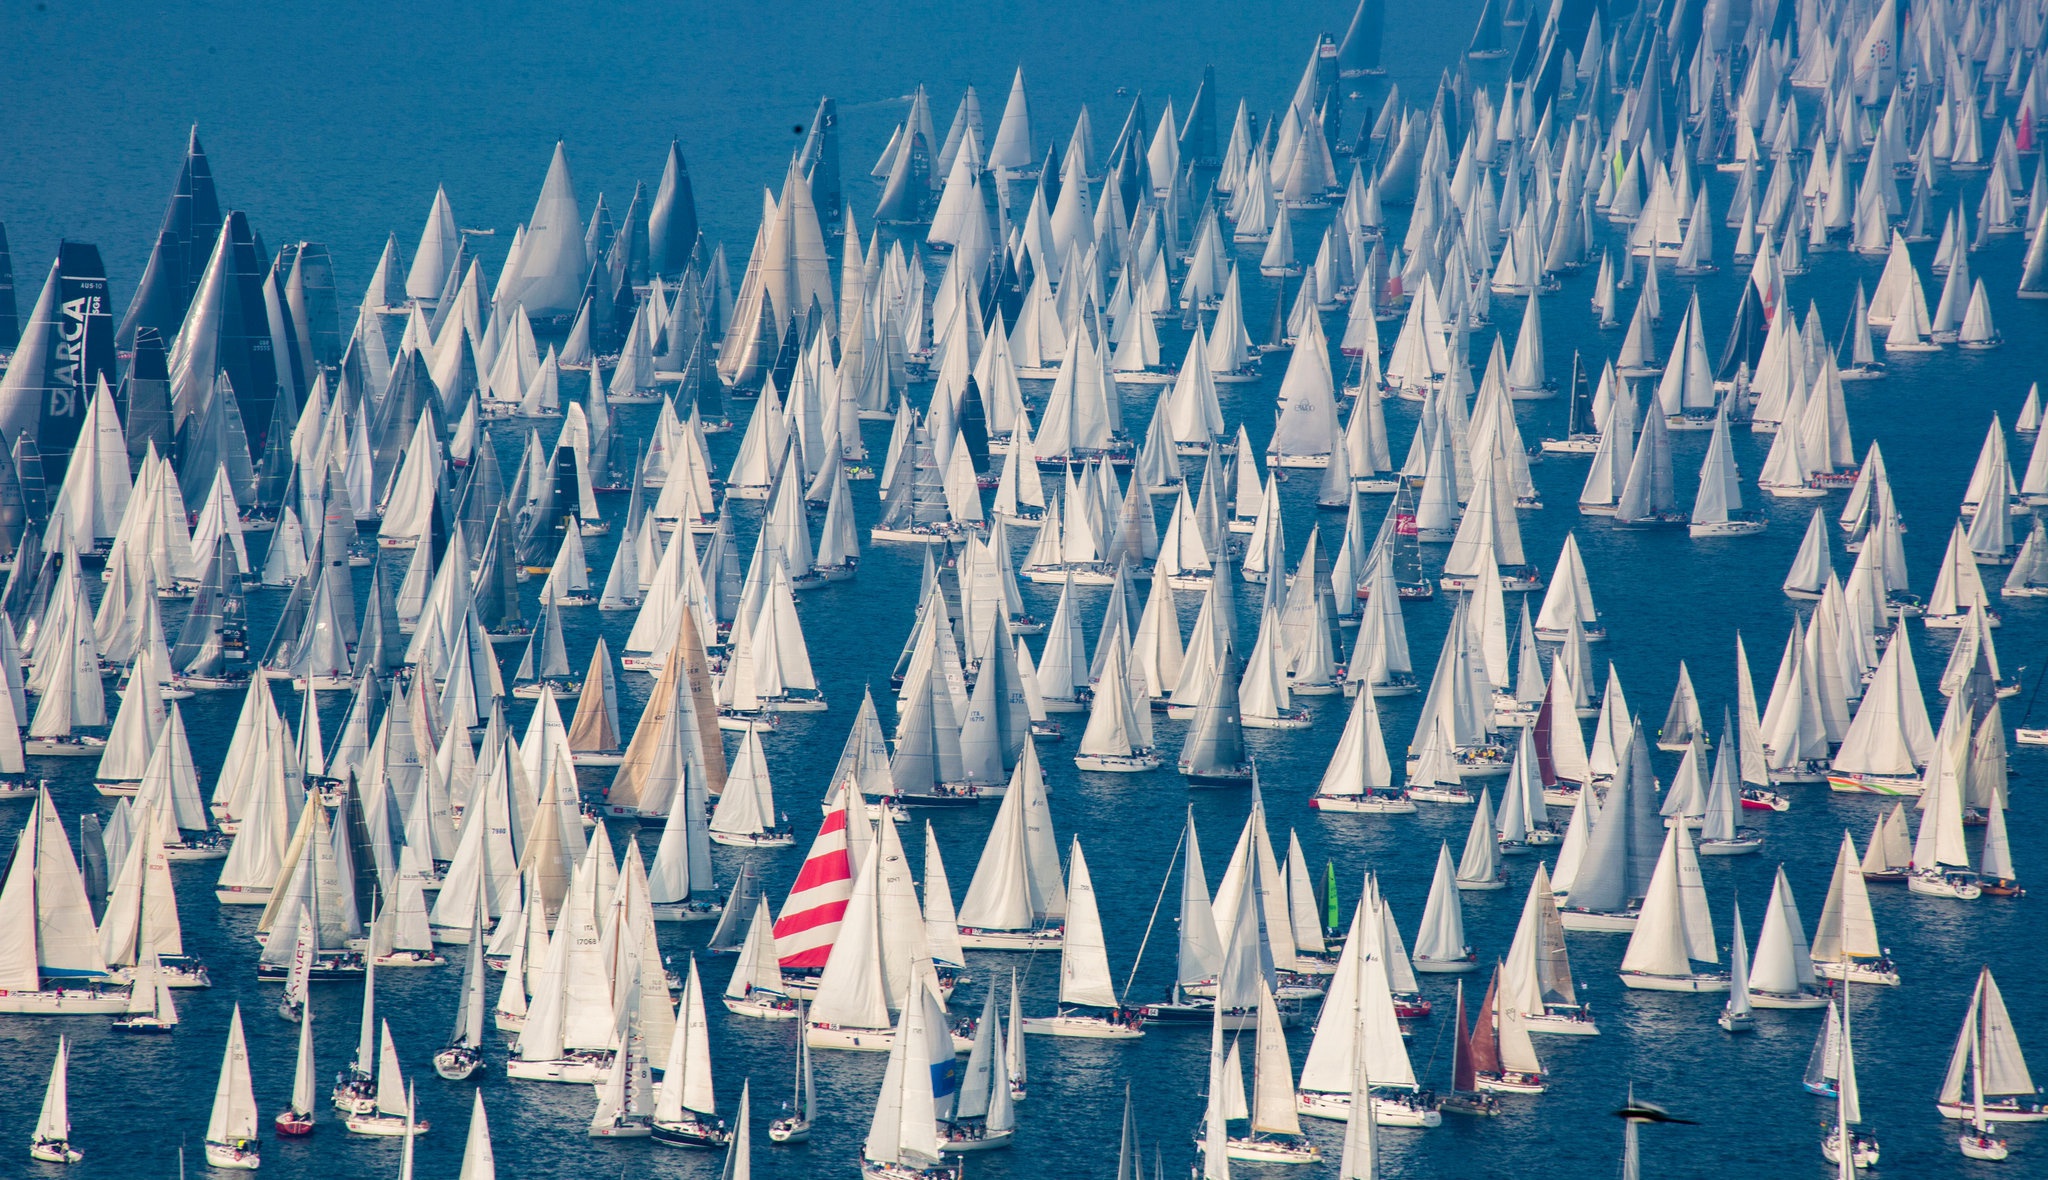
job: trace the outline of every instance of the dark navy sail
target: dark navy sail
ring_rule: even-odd
[[[12,352],[19,340],[21,326],[19,321],[11,256],[4,224],[0,224],[0,355],[6,355]]]
[[[672,140],[662,176],[648,219],[650,266],[653,273],[666,277],[680,276],[687,268],[698,234],[697,216],[689,173],[677,143]]]
[[[223,216],[207,158],[197,137],[196,125],[190,132],[186,157],[143,277],[116,335],[119,348],[131,348],[138,327],[152,326],[167,340],[175,336],[201,279],[223,223]]]
[[[0,433],[11,439],[29,432],[41,452],[42,472],[51,483],[61,480],[88,408],[91,391],[100,379],[115,382],[113,334],[106,277],[97,248],[90,243],[61,242],[59,253],[0,385]]]

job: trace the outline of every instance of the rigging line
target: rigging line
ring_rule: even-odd
[[[1186,842],[1186,828],[1184,827],[1162,879],[1162,884],[1134,962],[1123,989],[1119,993],[1119,1006],[1126,999],[1141,964],[1143,955],[1153,929],[1182,847]]]

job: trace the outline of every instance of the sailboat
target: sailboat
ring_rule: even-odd
[[[1504,993],[1500,1001],[1519,1010],[1530,1032],[1550,1035],[1596,1036],[1600,1032],[1588,1005],[1578,1000],[1561,922],[1547,868],[1538,863],[1503,970]]]
[[[1875,821],[1870,841],[1864,853],[1860,866],[1861,875],[1868,882],[1900,883],[1907,880],[1912,866],[1912,840],[1909,832],[1903,803],[1899,803]]]
[[[127,1016],[114,1022],[112,1027],[119,1031],[147,1034],[174,1032],[180,1020],[171,993],[171,981],[161,964],[158,954],[152,950],[137,967],[132,975]]]
[[[393,1039],[387,1021],[381,1025],[374,1105],[370,1109],[349,1114],[344,1123],[350,1133],[379,1137],[397,1137],[426,1133],[429,1125],[414,1120],[412,1108]]]
[[[109,978],[82,875],[47,787],[41,790],[16,843],[0,901],[0,1013],[27,1015],[121,1015],[129,1008],[129,994],[100,987]]]
[[[1870,878],[1863,872],[1851,835],[1845,830],[1824,907],[1809,953],[1817,975],[1830,979],[1853,978],[1856,982],[1896,986],[1900,979],[1898,971],[1880,942],[1866,884]],[[1885,821],[1880,819],[1878,832],[1882,833]]]
[[[728,1011],[738,1015],[771,1020],[791,1019],[800,1016],[800,1004],[791,994],[776,955],[773,925],[765,897],[757,897],[739,957],[723,995],[723,1002]]]
[[[709,839],[713,842],[733,847],[767,848],[793,847],[795,834],[776,812],[765,752],[757,729],[749,728],[745,733],[708,825]]]
[[[996,988],[988,988],[982,1014],[976,1025],[974,1041],[950,1111],[943,1117],[940,1133],[941,1148],[949,1155],[1008,1147],[1014,1138],[1016,1122],[1014,1103],[1008,1082],[1004,1028],[998,1013]]]
[[[238,1003],[234,1008],[205,1143],[205,1158],[209,1167],[255,1171],[260,1163],[257,1129],[258,1114],[250,1072],[248,1050]]]
[[[1066,890],[1061,878],[1046,788],[1033,740],[1026,738],[964,898],[956,915],[962,948],[982,950],[1053,950],[1061,945],[1067,906]]]
[[[676,1024],[653,1114],[652,1137],[659,1143],[675,1147],[716,1148],[725,1146],[730,1135],[722,1120],[717,1120],[708,1026],[702,986],[693,955],[679,1003]]]
[[[1971,740],[1969,724],[1956,722],[1956,710],[1951,707],[1935,740],[1935,750],[1926,767],[1921,804],[1923,811],[1912,849],[1911,866],[1906,878],[1909,891],[1918,895],[1959,900],[1975,900],[1983,894],[1972,865],[1964,834],[1963,813]]]
[[[1294,1097],[1294,1077],[1285,1038],[1284,1028],[1271,987],[1262,978],[1259,982],[1252,1100],[1246,1103],[1242,1094],[1243,1074],[1235,1041],[1219,1077],[1225,1093],[1220,1112],[1213,1103],[1210,1114],[1247,1120],[1248,1130],[1242,1135],[1225,1135],[1227,1156],[1231,1159],[1262,1163],[1311,1164],[1321,1159],[1320,1148],[1303,1134]],[[1197,1146],[1207,1154],[1210,1138],[1225,1128],[1206,1125]]]
[[[1730,956],[1730,992],[1722,1012],[1717,1019],[1718,1025],[1731,1034],[1753,1031],[1755,1023],[1749,997],[1749,970],[1748,949],[1739,904],[1739,895],[1732,903],[1732,940]]]
[[[478,904],[475,911],[464,969],[460,1003],[448,1046],[434,1055],[434,1069],[439,1076],[450,1081],[466,1080],[484,1066],[482,1053],[486,979],[482,925],[484,902],[481,878],[478,887]]]
[[[1406,956],[1388,935],[1394,930],[1369,878],[1367,892],[1359,902],[1318,1020],[1313,1042],[1303,1064],[1296,1099],[1300,1113],[1320,1118],[1355,1122],[1368,1121],[1384,1126],[1433,1127],[1441,1125],[1442,1115],[1435,1100],[1420,1088],[1401,1033],[1393,980],[1395,970],[1407,974]],[[1356,1102],[1370,1093],[1371,1120],[1353,1119]],[[1359,1084],[1362,1067],[1375,1079],[1369,1088]],[[1398,984],[1405,990],[1415,986],[1411,973]],[[1411,1014],[1421,1016],[1427,1011],[1418,1007]]]
[[[69,1040],[60,1036],[52,1071],[47,1084],[39,1117],[30,1148],[30,1157],[40,1162],[69,1165],[83,1159],[82,1153],[71,1146],[69,1139],[71,1128],[68,1110],[68,1074]]]
[[[1474,1071],[1478,1089],[1492,1093],[1541,1094],[1548,1088],[1521,1010],[1500,1000],[1503,967],[1498,963],[1478,1013],[1472,1038]]]
[[[1457,985],[1454,1013],[1452,1064],[1452,1079],[1449,1092],[1441,1098],[1441,1109],[1448,1113],[1479,1116],[1497,1116],[1502,1110],[1500,1100],[1480,1091],[1474,1052],[1474,1035],[1466,1017],[1464,983],[1461,979]]]
[[[292,1097],[288,1107],[274,1116],[273,1125],[278,1134],[295,1137],[310,1134],[314,1127],[314,1110],[317,1078],[310,1004],[301,1017]]]
[[[653,1087],[644,1039],[641,1035],[639,1019],[636,1011],[630,1017],[621,1048],[615,1053],[605,1080],[597,1085],[598,1103],[588,1126],[588,1136],[595,1138],[646,1138],[652,1135],[652,1116],[647,1102]],[[639,986],[636,979],[627,988],[636,1008]],[[659,1001],[664,1008],[667,1001],[664,994]]]
[[[961,1164],[944,1160],[939,1124],[940,1113],[952,1104],[960,1080],[939,997],[922,988],[906,1002],[890,1038],[889,1058],[862,1154],[862,1180],[959,1180]]]
[[[1819,989],[1808,943],[1795,902],[1781,864],[1777,870],[1753,961],[1749,963],[1747,973],[1749,1001],[1754,1007],[1769,1009],[1817,1009],[1825,1006],[1829,998]]]
[[[1628,988],[1688,992],[1717,992],[1729,989],[1729,976],[1726,972],[1694,971],[1692,962],[1719,963],[1719,954],[1714,942],[1710,912],[1688,826],[1682,823],[1669,828],[1621,966],[1621,979]]]
[[[1068,874],[1066,923],[1061,948],[1059,1007],[1053,1016],[1027,1019],[1022,1024],[1024,1033],[1093,1039],[1126,1040],[1142,1037],[1143,1012],[1125,1007],[1111,977],[1095,890],[1077,836],[1072,840]]]
[[[1310,805],[1320,812],[1387,814],[1413,814],[1418,808],[1405,789],[1393,785],[1391,764],[1381,728],[1374,690],[1356,692],[1343,732]],[[1376,598],[1367,609],[1377,611],[1385,604]]]
[[[1860,1103],[1852,1043],[1850,988],[1845,980],[1841,998],[1840,1036],[1831,1044],[1837,1108],[1835,1124],[1825,1131],[1821,1145],[1823,1157],[1831,1164],[1836,1164],[1842,1174],[1851,1174],[1853,1169],[1875,1167],[1879,1158],[1879,1145],[1873,1136],[1855,1132],[1854,1127],[1861,1122]],[[1843,1149],[1845,1140],[1850,1149],[1845,1160]]]
[[[1944,1118],[1971,1121],[1974,1130],[1988,1134],[1990,1117],[2002,1122],[2048,1122],[2048,1103],[2034,1086],[2004,999],[1988,967],[1981,969],[1936,1104]]]
[[[1420,926],[1417,931],[1412,960],[1415,970],[1425,973],[1459,973],[1477,970],[1477,954],[1465,942],[1460,892],[1455,868],[1446,841],[1441,844],[1434,877]]]
[[[816,1113],[816,1097],[808,1039],[799,1032],[798,1038],[795,1086],[789,1113],[772,1121],[768,1133],[771,1141],[777,1143],[807,1142]],[[800,1031],[804,1026],[804,1014],[800,1005],[797,1014]],[[741,1133],[745,1134],[745,1119],[741,1118]]]

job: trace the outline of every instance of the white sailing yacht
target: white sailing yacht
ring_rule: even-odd
[[[949,1111],[943,1113],[940,1134],[942,1150],[949,1155],[1009,1147],[1015,1135],[1016,1113],[1009,1082],[1004,1028],[997,1009],[997,990],[991,986],[986,994],[982,1015],[977,1023],[973,1045]]]
[[[1869,897],[1866,874],[1850,834],[1845,829],[1823,910],[1809,953],[1817,976],[1832,979],[1852,978],[1855,982],[1896,986],[1901,978],[1879,938]],[[1886,821],[1880,818],[1875,839],[1882,841]],[[1898,841],[1905,843],[1902,829]],[[1894,810],[1902,813],[1903,804]]]
[[[1354,1102],[1364,1094],[1371,1094],[1372,1122],[1382,1126],[1435,1127],[1443,1120],[1436,1103],[1420,1089],[1403,1038],[1390,981],[1397,950],[1387,938],[1387,917],[1369,888],[1357,907],[1316,1026],[1315,1035],[1301,1071],[1296,1097],[1298,1112],[1312,1117],[1353,1122]],[[1361,1070],[1373,1080],[1368,1088],[1360,1083]]]
[[[474,915],[455,1023],[447,1047],[434,1055],[434,1067],[437,1074],[446,1080],[461,1081],[473,1076],[483,1065],[483,1028],[487,979],[485,973],[483,927],[483,888],[479,880],[478,902]]]
[[[942,1111],[951,1106],[959,1083],[943,1009],[936,995],[922,989],[906,1003],[890,1037],[889,1059],[862,1154],[862,1180],[957,1180],[961,1173],[959,1162],[945,1162],[939,1121]]]
[[[1477,953],[1466,943],[1457,873],[1446,842],[1440,844],[1434,876],[1421,922],[1417,930],[1411,961],[1416,971],[1424,973],[1459,973],[1477,970]]]
[[[1803,925],[1781,864],[1777,870],[1753,960],[1747,964],[1747,989],[1750,1005],[1764,1009],[1816,1009],[1826,1006],[1829,997],[1819,987]]]
[[[344,1121],[347,1130],[355,1134],[379,1137],[400,1137],[426,1133],[428,1124],[414,1120],[412,1105],[388,1022],[380,1026],[380,1044],[376,1076],[375,1100],[371,1109],[349,1114]]]
[[[793,847],[794,833],[776,811],[765,753],[757,730],[749,729],[743,736],[739,750],[729,771],[725,790],[719,797],[708,826],[709,839],[713,842],[734,847],[765,848]]]
[[[1501,1004],[1517,1009],[1529,1032],[1552,1035],[1594,1036],[1600,1033],[1589,1007],[1577,998],[1564,936],[1547,869],[1540,862],[1536,867],[1527,898],[1503,968]]]
[[[1981,969],[1936,1104],[1944,1118],[1970,1121],[1974,1130],[1988,1136],[1990,1118],[2005,1122],[2048,1122],[2048,1104],[2037,1090],[2027,1066],[2008,1008],[1988,966]]]
[[[678,1006],[678,1014],[654,1108],[652,1124],[653,1139],[668,1146],[710,1148],[725,1146],[729,1133],[722,1120],[717,1120],[708,1025],[702,987],[693,955]]]
[[[17,840],[4,887],[0,887],[0,1013],[20,1015],[123,1014],[129,1006],[129,994],[101,986],[111,982],[82,875],[48,789],[41,789]]]
[[[1730,985],[1727,972],[1694,971],[1693,962],[1719,963],[1707,898],[1687,825],[1680,823],[1669,828],[1621,966],[1621,980],[1630,988],[1666,991],[1701,992],[1727,991]]]
[[[1258,1163],[1307,1164],[1321,1160],[1320,1148],[1303,1134],[1295,1099],[1294,1076],[1286,1042],[1284,1027],[1271,987],[1260,978],[1255,1039],[1252,1099],[1245,1101],[1238,1043],[1233,1041],[1220,1077],[1212,1077],[1211,1086],[1220,1082],[1225,1090],[1220,1110],[1212,1102],[1209,1116],[1222,1113],[1226,1125],[1230,1119],[1243,1119],[1249,1124],[1244,1134],[1224,1134],[1228,1158]],[[1206,1155],[1211,1149],[1211,1139],[1224,1129],[1206,1121],[1196,1147]]]
[[[238,1003],[234,1009],[205,1142],[205,1161],[212,1168],[255,1171],[260,1165],[260,1152],[257,1138],[257,1108],[250,1071],[248,1050]]]
[[[309,1004],[301,1016],[292,1096],[288,1106],[273,1117],[273,1127],[281,1136],[301,1136],[313,1131],[317,1073],[314,1050],[311,1009]]]
[[[1045,783],[1033,740],[1026,740],[956,917],[961,945],[968,950],[1051,950],[1061,945],[1068,898],[1062,881]]]
[[[776,955],[773,925],[765,897],[759,897],[731,976],[723,995],[723,1002],[727,1010],[737,1015],[774,1020],[796,1018],[799,1013],[799,1002],[791,995]]]
[[[1024,1020],[1024,1033],[1091,1039],[1130,1040],[1143,1036],[1141,1011],[1125,1007],[1111,976],[1094,886],[1077,836],[1072,840],[1068,873],[1066,922],[1061,947],[1061,967],[1058,1011],[1052,1016]]]
[[[1393,771],[1381,728],[1375,690],[1356,692],[1341,737],[1309,806],[1324,813],[1412,814],[1418,809],[1404,788],[1393,785]],[[1376,610],[1381,605],[1376,598],[1368,609]]]
[[[81,1161],[84,1155],[70,1144],[71,1125],[68,1110],[68,1075],[69,1043],[67,1038],[60,1036],[54,1061],[30,1148],[30,1157],[39,1162],[67,1165]]]

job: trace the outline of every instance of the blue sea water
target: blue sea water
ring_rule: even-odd
[[[764,185],[776,183],[820,92],[840,99],[847,190],[863,227],[874,196],[864,174],[916,82],[930,86],[939,121],[972,82],[992,126],[1014,65],[1025,66],[1039,143],[1064,139],[1083,101],[1105,148],[1134,93],[1184,109],[1204,64],[1216,65],[1224,121],[1241,93],[1261,115],[1287,100],[1318,30],[1341,32],[1348,6],[1022,3],[738,6],[457,4],[401,12],[209,2],[159,8],[87,2],[11,9],[0,21],[9,60],[0,196],[25,307],[60,236],[98,242],[122,304],[138,279],[189,124],[198,123],[226,206],[246,210],[266,240],[329,243],[349,306],[390,233],[408,257],[435,184],[446,184],[461,225],[498,228],[492,264],[530,207],[553,140],[565,138],[585,213],[601,189],[617,210],[637,179],[654,182],[668,137],[682,140],[707,234],[743,261]],[[1760,1012],[1756,1036],[1731,1039],[1713,1025],[1717,1000],[1626,991],[1615,976],[1623,938],[1573,934],[1572,960],[1604,1035],[1539,1041],[1552,1092],[1507,1100],[1503,1117],[1382,1135],[1389,1176],[1612,1174],[1621,1135],[1610,1111],[1628,1086],[1702,1123],[1646,1131],[1645,1157],[1665,1177],[1820,1174],[1821,1105],[1798,1086],[1818,1015]],[[187,947],[210,963],[215,989],[177,994],[185,1022],[174,1038],[120,1039],[97,1020],[0,1019],[0,1175],[32,1175],[24,1154],[57,1036],[72,1037],[72,1115],[81,1176],[172,1176],[182,1141],[195,1171],[230,1007],[242,1001],[264,1116],[288,1098],[296,1032],[270,1014],[276,990],[253,983],[255,913],[215,906],[210,865],[177,869]],[[1796,610],[1778,590],[1812,504],[1764,501],[1768,533],[1724,542],[1618,530],[1574,512],[1585,461],[1550,458],[1532,471],[1547,508],[1522,516],[1525,545],[1546,572],[1567,530],[1577,532],[1611,636],[1593,655],[1612,662],[1653,729],[1685,658],[1710,718],[1734,702],[1732,649],[1740,631],[1763,693]],[[1944,904],[1873,886],[1878,924],[1906,980],[1900,989],[1859,989],[1856,1026],[1865,1111],[1891,1175],[1973,1175],[1932,1103],[1977,967],[1991,964],[2038,1065],[2048,1050],[2038,899]],[[1894,358],[1889,379],[1847,387],[1856,446],[1885,444],[1916,589],[1925,593],[1991,413],[2010,417],[2041,366],[2042,305],[2014,300],[2019,246],[2008,238],[1974,257],[2009,345],[1993,353]],[[969,1161],[979,1177],[1109,1174],[1127,1087],[1149,1155],[1182,1170],[1202,1104],[1206,1043],[1200,1032],[1156,1029],[1132,1046],[1034,1039],[1017,1148]],[[1189,792],[1176,775],[1088,776],[1072,769],[1071,741],[1042,746],[1059,837],[1079,833],[1096,879],[1114,971],[1130,973],[1190,802],[1215,874],[1248,808],[1245,792]],[[855,581],[806,594],[799,610],[831,712],[790,718],[766,742],[778,795],[804,835],[864,683],[882,682],[913,617],[921,551],[875,545]],[[1312,865],[1335,862],[1348,908],[1369,868],[1412,933],[1439,841],[1461,846],[1471,812],[1428,805],[1414,818],[1320,817],[1306,806],[1344,720],[1341,698],[1308,698],[1317,726],[1299,735],[1254,732],[1274,838],[1296,831]],[[717,1156],[585,1138],[589,1090],[505,1081],[496,1067],[483,1080],[502,1175],[715,1176]],[[1809,924],[1817,916],[1841,830],[1865,841],[1880,802],[1800,787],[1791,812],[1757,819],[1769,836],[1762,854],[1704,867],[1723,943],[1732,891],[1745,898],[1752,944],[1774,867],[1782,862]],[[419,1144],[419,1176],[454,1176],[473,1087],[435,1079],[429,1063],[454,1014],[456,970],[385,973],[378,992],[432,1130]],[[807,1146],[755,1149],[762,1176],[852,1175],[882,1069],[878,1056],[819,1054],[820,1126]],[[750,1079],[762,1118],[789,1092],[795,1029],[729,1017],[712,1004],[720,1108]],[[1422,102],[1465,40],[1477,3],[1390,11],[1387,80]],[[394,1176],[398,1145],[347,1136],[323,1106],[314,1137],[264,1143],[265,1176]],[[1618,347],[1589,316],[1590,269],[1545,306],[1552,368]],[[1837,332],[1858,279],[1874,284],[1878,263],[1832,252],[1790,284],[1796,309],[1813,300]],[[2048,829],[2031,798],[2048,756],[2021,746],[2013,752],[2012,846],[2023,879],[2036,870]],[[1510,890],[1464,897],[1468,937],[1484,959],[1506,954],[1530,867],[1510,861]],[[2007,721],[2023,714],[2048,651],[2048,604],[2004,603],[2003,663],[2031,669]],[[1058,961],[976,953],[955,1009],[977,1011],[984,985],[1020,967],[1030,1011],[1052,1006]],[[325,984],[314,992],[323,1075],[353,1052],[360,987]],[[206,787],[220,762],[239,696],[219,693],[183,703]],[[932,814],[957,892],[965,890],[992,808]],[[1281,364],[1260,385],[1224,387],[1225,414],[1264,444]],[[1130,984],[1133,999],[1157,998],[1171,982],[1171,897]],[[41,760],[66,819],[106,809],[77,761]],[[1448,1082],[1448,1018],[1421,1022],[1409,1051],[1427,1082]],[[1433,660],[1451,610],[1443,597],[1406,612],[1418,666]],[[1697,282],[1716,347],[1740,289],[1740,270]],[[567,617],[572,661],[584,659],[601,628],[617,651],[625,621],[584,610]],[[1293,556],[1318,518],[1312,478],[1283,485]],[[1928,699],[1953,637],[1912,625]],[[2048,1135],[2014,1126],[2012,1174],[2039,1173]],[[800,849],[755,857],[777,905],[802,856]],[[1559,432],[1561,401],[1517,405],[1524,438]],[[1254,334],[1268,321],[1274,290],[1242,251]],[[1706,437],[1677,435],[1680,497],[1689,500]],[[1390,744],[1411,734],[1420,697],[1383,703]],[[1750,502],[1768,436],[1734,438]],[[1388,404],[1396,455],[1416,427],[1411,404]],[[709,927],[664,927],[663,949],[686,955]],[[283,595],[257,591],[253,635],[265,636]],[[630,718],[651,683],[634,674],[622,681]],[[1306,1121],[1333,1159],[1342,1127]],[[730,960],[703,960],[707,988],[722,988]],[[1080,591],[1092,641],[1104,597]],[[1424,987],[1444,1012],[1453,984],[1426,975]],[[1494,321],[1512,333],[1520,306],[1501,300]],[[1052,593],[1026,585],[1033,612],[1049,615]],[[1150,411],[1147,391],[1126,395],[1134,424]],[[1159,727],[1169,766],[1184,726]],[[1249,594],[1239,594],[1241,635],[1256,627]],[[1667,308],[1696,284],[1665,277]],[[1,842],[27,811],[16,804],[0,817]],[[716,850],[722,881],[743,858]],[[758,509],[735,513],[749,544]],[[876,507],[858,490],[863,536]],[[343,701],[325,700],[330,735]],[[1311,1033],[1293,1034],[1297,1066]]]

